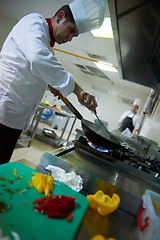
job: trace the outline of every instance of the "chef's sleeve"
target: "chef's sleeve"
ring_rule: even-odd
[[[133,118],[133,122],[134,128],[136,128],[138,130],[139,130],[140,124],[140,118],[137,114],[137,117],[136,115],[134,120]]]

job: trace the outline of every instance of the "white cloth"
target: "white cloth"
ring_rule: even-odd
[[[54,56],[53,50],[50,46],[50,40],[48,23],[46,21],[42,16],[36,13],[32,13],[22,18],[11,31],[3,45],[0,55],[0,123],[15,129],[24,129],[27,125],[31,116],[35,111],[41,101],[47,86],[49,84],[53,87],[61,92],[64,97],[73,92],[75,84],[73,76],[69,73],[65,72],[61,65]]]
[[[123,113],[119,120],[120,123],[122,123],[122,122],[127,116],[131,118],[132,118],[134,128],[139,129],[140,125],[140,120],[139,115],[136,114],[136,116],[133,112],[132,114],[132,111],[127,111]]]
[[[58,181],[66,185],[74,190],[78,192],[83,188],[83,180],[80,175],[78,175],[74,172],[73,171],[68,173],[63,169],[61,168],[50,165],[48,165],[45,169],[49,170],[50,172],[51,170],[52,176],[53,178]]]

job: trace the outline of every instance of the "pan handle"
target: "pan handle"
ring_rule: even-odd
[[[63,97],[63,96],[59,91],[58,96],[65,104],[71,111],[79,120],[83,119],[83,117],[79,112],[71,103],[68,99]]]

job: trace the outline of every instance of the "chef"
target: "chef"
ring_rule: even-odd
[[[48,85],[52,93],[56,95],[58,91],[65,97],[71,93],[74,93],[77,97],[79,102],[92,111],[96,111],[97,104],[93,96],[88,93],[84,94],[85,91],[75,81],[74,77],[69,73],[65,71],[55,57],[53,49],[55,43],[62,44],[72,40],[73,37],[76,37],[80,34],[100,27],[104,19],[104,4],[103,0],[74,0],[73,2],[60,8],[52,18],[45,18],[39,14],[35,13],[30,14],[24,17],[15,25],[5,41],[0,52],[0,137],[0,162],[1,164],[9,161],[17,141],[23,129],[27,128],[31,117],[39,105],[46,89],[47,89]]]
[[[140,124],[139,119],[139,115],[138,117],[137,113],[140,103],[140,99],[135,99],[135,100],[130,111],[127,111],[123,113],[118,122],[116,130],[122,132],[122,134],[123,134],[129,137],[134,137],[136,134],[139,128]]]

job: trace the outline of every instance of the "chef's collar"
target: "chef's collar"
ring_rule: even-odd
[[[50,46],[53,47],[54,47],[55,43],[55,41],[53,35],[53,29],[51,21],[51,18],[45,18],[45,19],[47,22],[49,26],[49,30],[50,38],[51,42],[50,40]]]

